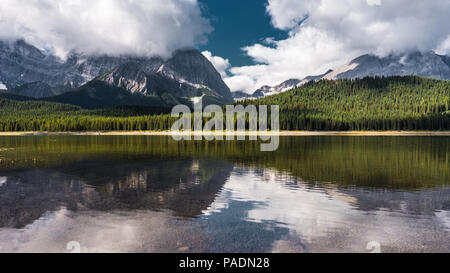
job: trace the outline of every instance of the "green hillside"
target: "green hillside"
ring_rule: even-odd
[[[19,101],[33,101],[36,99],[29,97],[20,95],[9,92],[9,90],[0,90],[0,99],[5,99]]]
[[[15,89],[11,90],[0,92],[0,98],[22,101],[43,101],[52,102],[75,105],[85,109],[102,109],[126,105],[131,105],[155,107],[167,107],[179,104],[191,104],[191,102],[186,99],[175,97],[165,93],[161,96],[133,94],[122,88],[110,86],[104,82],[96,80],[94,80],[80,87],[58,95],[40,98],[38,99],[17,94]]]
[[[141,95],[139,94],[133,94],[121,88],[114,87],[110,86],[103,82],[94,80],[83,86],[66,93],[56,96],[43,99],[47,101],[63,103],[76,105],[81,107],[84,109],[97,109],[113,107],[123,105],[161,106],[167,105],[159,98]]]
[[[250,104],[263,105],[280,105],[280,127],[285,130],[434,130],[450,130],[450,81],[443,81],[410,76],[406,77],[370,78],[351,80],[342,80],[334,81],[324,80],[317,82],[311,82],[299,88],[278,95],[256,100],[248,100],[240,103],[246,105]]]

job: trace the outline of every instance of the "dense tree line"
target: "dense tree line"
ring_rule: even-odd
[[[90,131],[155,130],[168,130],[176,119],[171,117],[169,113],[171,109],[160,107],[132,106],[126,106],[97,110],[83,110],[77,106],[55,103],[35,101],[30,101],[22,102],[3,99],[0,99],[0,131]]]
[[[62,117],[29,118],[9,119],[2,119],[0,122],[0,131],[8,132],[9,131],[123,131],[146,130],[170,130],[173,119],[168,115],[156,115],[154,116],[124,117],[106,117],[84,116]]]
[[[257,100],[247,100],[242,104],[271,105],[280,105],[280,127],[285,130],[446,130],[450,129],[450,82],[411,76],[405,77],[369,78],[350,80],[340,80],[336,81],[324,80],[317,82],[311,82],[299,88],[294,89],[285,93]]]
[[[256,100],[248,100],[238,103],[245,105],[280,105],[280,129],[285,130],[445,130],[450,130],[450,82],[411,76],[406,77],[368,78],[353,80],[340,80],[336,81],[324,80],[317,82],[311,82],[303,86],[278,95]],[[8,99],[0,99],[0,131],[88,131],[155,130],[169,130],[177,118],[170,117],[170,109],[138,106],[126,106],[100,110],[84,110],[76,106],[56,103],[35,101],[16,101]]]

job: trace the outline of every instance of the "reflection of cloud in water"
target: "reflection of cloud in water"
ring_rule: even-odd
[[[294,232],[299,232],[302,238],[308,241],[316,237],[324,236],[333,227],[338,223],[344,223],[349,216],[347,212],[352,210],[351,205],[336,199],[332,198],[322,190],[308,189],[300,185],[297,189],[291,189],[286,187],[281,183],[274,183],[278,181],[276,173],[270,171],[266,171],[263,176],[257,176],[253,173],[246,173],[237,175],[233,175],[225,185],[221,194],[211,207],[212,211],[217,211],[221,208],[228,208],[227,204],[230,200],[242,202],[250,202],[254,204],[253,208],[248,211],[246,220],[251,222],[262,223],[266,222],[275,223],[280,227],[287,228]]]
[[[422,204],[421,195],[439,196],[441,189],[420,191],[409,193],[394,192],[381,194],[376,191],[356,189],[344,189],[340,190],[331,186],[316,187],[304,184],[270,170],[266,170],[262,173],[255,170],[248,172],[237,169],[232,175],[215,201],[205,213],[209,217],[221,215],[235,202],[247,203],[249,206],[239,206],[247,209],[242,220],[255,223],[265,224],[266,229],[271,229],[274,224],[279,228],[289,229],[289,238],[280,238],[274,242],[272,251],[285,251],[289,248],[302,252],[304,247],[292,246],[297,240],[299,244],[307,243],[307,251],[351,251],[364,252],[367,243],[374,240],[380,242],[386,251],[438,251],[449,250],[440,240],[448,241],[449,235],[441,225],[448,225],[448,210],[437,214],[427,213],[442,207],[448,199],[434,200],[432,205],[425,208]],[[384,194],[398,199],[391,200],[393,204],[388,205],[399,209],[384,208],[386,200],[381,198]],[[378,209],[364,210],[367,204]]]
[[[295,190],[291,190],[285,187],[280,183],[274,183],[273,177],[266,181],[267,175],[262,179],[251,173],[236,176],[232,176],[229,181],[224,187],[223,191],[223,195],[227,195],[229,199],[241,202],[251,202],[256,205],[248,212],[246,220],[259,223],[266,222],[274,222],[279,223],[279,226],[288,228],[294,231],[301,231],[302,237],[306,239],[324,235],[330,223],[339,223],[343,222],[345,216],[340,213],[348,210],[352,207],[343,202],[332,199],[324,192],[302,188]],[[221,199],[221,204],[214,204],[213,207],[225,207],[226,200]]]
[[[436,214],[437,219],[443,224],[448,231],[450,231],[450,211],[437,211]],[[449,243],[450,245],[450,242]]]
[[[63,208],[57,211],[45,215],[23,229],[0,229],[0,239],[3,243],[0,247],[0,252],[65,252],[67,243],[71,241],[76,241],[80,243],[82,252],[176,252],[181,248],[186,248],[190,251],[198,251],[205,240],[199,232],[193,232],[194,226],[188,221],[170,217],[168,213],[147,211],[133,212],[114,212],[108,213],[94,212],[76,213]]]
[[[4,185],[5,183],[6,185],[7,179],[6,177],[0,177],[0,187]]]

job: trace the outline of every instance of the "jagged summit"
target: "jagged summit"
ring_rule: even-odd
[[[181,103],[177,98],[183,98],[192,99],[202,97],[206,102],[214,103],[225,104],[233,101],[230,90],[223,81],[220,75],[209,61],[198,51],[194,49],[184,49],[175,51],[170,59],[166,60],[157,57],[149,59],[134,60],[121,65],[99,79],[113,86],[121,87],[133,93],[137,93],[157,97],[164,97],[164,99],[176,103]]]

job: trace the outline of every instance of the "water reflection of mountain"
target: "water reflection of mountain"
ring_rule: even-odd
[[[221,162],[189,159],[191,160],[152,160],[134,162],[126,161],[82,161],[66,166],[50,169],[31,169],[23,171],[15,171],[6,173],[5,183],[0,186],[0,227],[8,227],[21,228],[39,218],[46,213],[56,210],[63,206],[73,211],[84,210],[96,210],[100,211],[117,210],[171,210],[175,216],[188,217],[196,217],[212,203],[233,169],[232,165]]]

